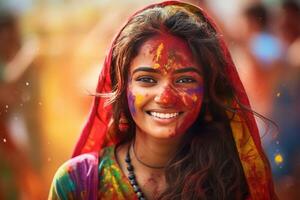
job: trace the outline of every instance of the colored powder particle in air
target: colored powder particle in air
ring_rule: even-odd
[[[128,103],[129,109],[132,115],[135,115],[136,112],[135,107],[135,97],[129,90],[128,94],[128,98],[127,96],[128,100]]]
[[[277,165],[278,165],[282,164],[284,160],[282,155],[278,153],[278,154],[275,155],[274,160]]]
[[[281,93],[279,91],[277,94],[277,97],[280,97],[281,95]]]

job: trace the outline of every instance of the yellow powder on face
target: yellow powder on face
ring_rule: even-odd
[[[165,70],[168,71],[172,66],[175,67],[174,65],[175,61],[175,59],[172,55],[172,57],[169,57],[168,62],[165,66]]]
[[[160,64],[159,63],[155,63],[153,67],[155,69],[156,69],[160,68]]]
[[[142,105],[141,104],[142,102],[144,97],[142,97],[144,96],[140,94],[136,94],[135,97],[135,102],[136,106]]]
[[[164,44],[162,42],[158,47],[156,51],[156,56],[155,61],[158,62],[162,55],[162,52],[164,48]]]
[[[193,94],[192,96],[192,100],[195,102],[196,102],[198,98],[197,95]]]

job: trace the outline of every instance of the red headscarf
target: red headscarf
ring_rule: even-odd
[[[257,200],[266,200],[277,199],[274,191],[269,164],[265,155],[262,149],[260,138],[256,123],[252,112],[238,112],[231,121],[231,126],[233,135],[249,188],[251,196],[250,199]],[[109,123],[112,117],[112,105],[105,106],[105,99],[99,97],[95,97],[90,115],[74,150],[73,157],[84,153],[93,152],[98,152],[108,144],[104,142],[108,131]],[[239,77],[227,47],[223,39],[219,37],[219,42],[223,53],[227,63],[226,70],[228,77],[234,87],[235,94],[240,103],[250,108],[249,101]],[[112,48],[111,48],[105,60],[98,82],[97,93],[109,93],[112,91],[112,87],[110,77],[110,70],[112,59]],[[186,3],[175,1],[167,1],[160,3],[150,5],[134,14],[129,20],[144,10],[158,6],[162,7],[170,5],[182,6],[190,10],[196,10],[202,13],[210,24],[217,30],[218,29],[212,19],[200,8]],[[111,46],[113,46],[120,33],[126,25],[126,24],[115,38]],[[234,104],[233,106],[238,109],[238,105]]]

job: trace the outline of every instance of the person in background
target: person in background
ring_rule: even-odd
[[[28,132],[37,134],[36,129],[29,129],[31,125],[37,123],[37,116],[35,111],[38,106],[38,102],[33,89],[35,87],[34,80],[27,69],[31,66],[36,54],[35,49],[36,46],[32,43],[22,44],[17,16],[8,11],[1,10],[0,19],[0,158],[0,199],[36,199],[40,198],[42,191],[40,181],[33,165],[32,158],[39,155],[34,147],[33,138],[38,138],[38,135],[32,135],[29,137]],[[30,114],[25,115],[24,112],[30,112]]]
[[[284,49],[281,41],[274,33],[271,18],[271,14],[267,7],[262,3],[251,3],[245,7],[242,13],[245,21],[245,25],[243,37],[244,41],[242,45],[244,45],[244,49],[248,56],[249,68],[249,74],[245,74],[249,88],[247,91],[249,92],[251,102],[256,111],[264,115],[269,117],[272,110],[273,91],[277,84],[283,65]],[[264,124],[259,125],[262,131]]]
[[[300,89],[300,61],[299,57],[300,47],[300,5],[295,1],[290,0],[282,2],[278,15],[278,31],[285,46],[286,56],[284,70],[280,75],[280,79],[274,92],[274,108],[271,117],[279,125],[279,133],[276,139],[268,148],[272,150],[268,152],[269,156],[274,158],[271,163],[275,179],[277,183],[278,193],[280,197],[288,199],[295,200],[300,198],[300,155],[300,137],[299,133],[300,127],[300,97],[299,93]]]

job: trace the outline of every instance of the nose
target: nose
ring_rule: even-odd
[[[165,107],[170,107],[175,106],[178,100],[177,93],[174,88],[169,87],[171,86],[167,86],[163,88],[161,92],[160,92],[155,96],[154,101],[158,104]]]

